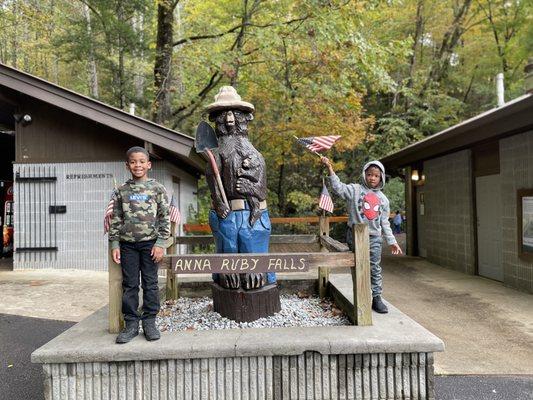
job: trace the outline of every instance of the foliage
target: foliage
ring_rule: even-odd
[[[404,183],[400,178],[396,177],[388,180],[383,191],[389,200],[390,204],[390,210],[391,214],[396,213],[396,211],[405,211]]]
[[[250,129],[251,140],[266,158],[269,184],[268,202],[272,215],[316,214],[316,202],[322,182],[323,171],[317,157],[295,143],[294,136],[341,135],[342,139],[328,154],[341,178],[346,181],[357,180],[363,162],[382,157],[496,105],[494,78],[497,72],[504,72],[508,101],[523,93],[523,69],[532,49],[532,2],[519,0],[447,0],[436,2],[424,0],[394,0],[385,2],[354,0],[203,0],[129,0],[4,0],[0,5],[0,62],[4,63],[123,109],[135,102],[137,115],[151,118],[153,109],[160,106],[154,99],[160,90],[169,90],[171,112],[166,124],[170,127],[192,135],[206,105],[211,102],[220,85],[233,84],[244,99],[253,103],[257,111]],[[170,59],[169,85],[159,88],[154,80],[154,71],[159,49],[156,44],[159,25],[158,6],[164,2],[172,7],[173,49]],[[206,186],[201,182],[199,190],[200,211],[188,217],[205,222],[210,202]],[[392,180],[388,190],[397,208],[403,208],[400,181]],[[341,202],[336,199],[336,213],[344,213]]]

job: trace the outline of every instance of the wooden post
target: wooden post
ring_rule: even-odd
[[[113,261],[111,248],[109,249],[108,262],[109,292],[109,333],[118,333],[124,326],[124,319],[121,311],[122,305],[122,275],[121,266]]]
[[[413,167],[409,166],[405,168],[405,194],[406,216],[406,254],[413,256],[415,255],[415,236],[416,234],[414,229],[415,225],[416,213],[416,206],[415,189],[411,177]]]
[[[327,286],[329,279],[330,268],[324,267],[319,267],[318,270],[319,294],[320,298],[324,298],[327,294]],[[329,236],[329,217],[322,214],[319,221],[319,228],[320,236]],[[321,252],[327,252],[328,250],[321,244]]]
[[[369,233],[367,224],[354,224],[353,229],[354,258],[355,266],[352,270],[354,309],[354,319],[355,325],[362,326],[372,325],[372,300],[370,282],[370,265],[369,242]]]
[[[177,275],[175,275],[170,269],[166,269],[166,299],[168,300],[170,299],[177,300],[179,296]],[[167,250],[167,254],[176,254],[177,248],[175,238],[175,229],[176,225],[175,222],[171,222],[171,228],[172,242],[171,246],[169,246]]]

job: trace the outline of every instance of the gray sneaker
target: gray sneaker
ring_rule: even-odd
[[[382,302],[381,296],[377,296],[372,298],[372,309],[377,312],[380,313],[385,314],[383,313],[388,313],[388,309],[386,305]]]
[[[160,339],[160,333],[155,324],[155,320],[153,319],[149,319],[151,320],[144,320],[142,321],[142,325],[144,333],[145,336],[148,341],[154,341]]]
[[[116,343],[118,344],[122,344],[130,342],[130,341],[138,335],[139,331],[139,322],[137,321],[127,321],[126,323],[126,327],[120,332],[116,339]]]

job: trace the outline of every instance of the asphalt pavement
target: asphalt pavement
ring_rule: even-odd
[[[11,315],[0,314],[0,400],[44,400],[42,366],[30,364],[30,354],[39,347],[72,326],[74,322],[41,319]],[[505,376],[479,375],[462,376],[451,375],[447,376],[436,376],[435,381],[436,400],[533,400],[533,375],[509,375]]]
[[[39,400],[44,399],[43,390],[43,378],[41,365],[32,364],[29,359],[32,352],[72,326],[74,322],[25,317],[13,315],[0,314],[0,400]]]
[[[436,377],[435,382],[436,400],[533,400],[533,375],[507,375],[503,376],[483,375],[475,375],[459,376],[450,375]]]

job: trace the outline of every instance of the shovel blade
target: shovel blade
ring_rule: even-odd
[[[196,130],[195,147],[198,153],[204,152],[205,150],[209,150],[213,149],[218,148],[218,141],[214,130],[206,121],[201,121]]]

